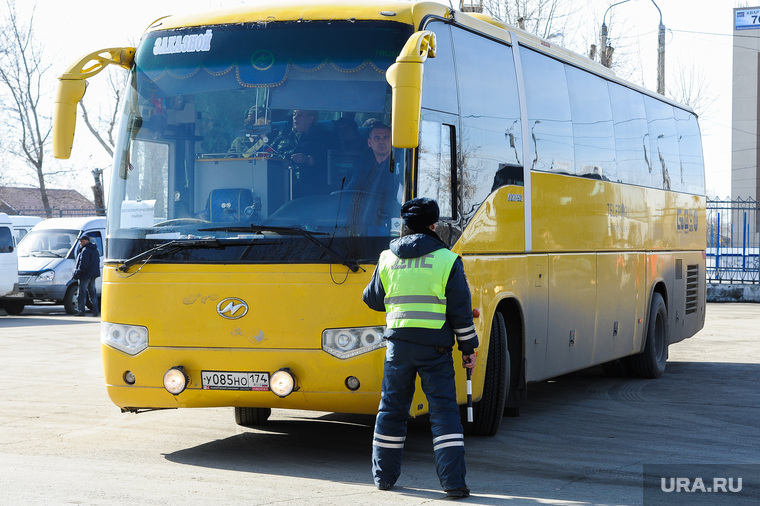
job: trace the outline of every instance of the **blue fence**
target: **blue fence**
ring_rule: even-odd
[[[752,199],[722,200],[712,200],[708,198],[706,207],[707,215],[707,246],[706,255],[707,283],[755,284],[760,283],[760,214],[758,201]]]

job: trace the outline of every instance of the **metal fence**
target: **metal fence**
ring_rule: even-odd
[[[51,218],[70,217],[106,216],[106,209],[80,209],[72,208],[68,209],[64,208],[55,208],[51,210],[52,214]],[[35,208],[33,209],[22,209],[14,210],[14,214],[17,214],[25,216],[38,216],[46,219],[46,212],[44,208]]]
[[[707,198],[707,246],[706,255],[707,283],[754,284],[760,283],[760,207],[760,203],[754,199],[720,200],[712,200]]]

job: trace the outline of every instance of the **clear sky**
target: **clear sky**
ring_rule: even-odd
[[[666,28],[666,78],[669,87],[681,69],[703,75],[702,87],[713,103],[703,111],[700,119],[706,166],[708,195],[730,196],[731,131],[732,10],[739,0],[655,0],[662,12],[662,21]],[[51,112],[56,77],[77,57],[97,49],[135,44],[146,27],[160,16],[252,3],[256,0],[131,0],[127,3],[108,0],[36,0],[36,30],[45,47],[46,54],[52,61],[50,93],[45,96]],[[612,8],[607,14],[610,41],[616,49],[615,59],[625,63],[619,74],[650,89],[656,89],[657,32],[659,13],[651,0],[629,0]],[[576,5],[575,27],[566,29],[554,42],[585,54],[588,45],[598,37],[602,17],[608,7],[620,0],[592,0],[585,3],[571,2]],[[75,180],[70,183],[91,199],[92,167],[107,167],[108,160],[101,148],[92,143],[92,137],[80,119],[78,123],[74,149],[76,156],[61,165],[81,169]],[[86,101],[91,109],[97,106],[97,77],[88,89]],[[30,11],[32,0],[16,0],[20,17]]]

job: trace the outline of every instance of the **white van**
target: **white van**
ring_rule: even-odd
[[[88,217],[84,218],[53,218],[38,222],[18,245],[18,277],[20,296],[0,298],[0,302],[8,314],[20,314],[25,306],[41,302],[52,302],[64,305],[67,313],[72,314],[77,312],[78,283],[72,277],[76,263],[76,257],[79,247],[78,238],[82,235],[88,235],[97,247],[100,255],[101,273],[103,264],[105,229],[106,221],[105,217]],[[101,292],[102,278],[96,279],[96,287],[99,301]]]
[[[0,213],[0,296],[12,293],[16,289],[18,281],[17,252],[12,231],[12,225],[8,215],[4,213]]]
[[[21,241],[26,234],[28,234],[35,225],[42,221],[42,217],[15,215],[10,215],[9,217],[13,227],[13,234],[17,245]]]

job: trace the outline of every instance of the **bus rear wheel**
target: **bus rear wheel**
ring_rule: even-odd
[[[234,407],[235,415],[235,420],[238,425],[246,427],[256,427],[265,423],[271,414],[271,408],[261,408],[239,407]]]
[[[668,355],[669,333],[667,308],[661,294],[655,292],[652,298],[645,347],[642,353],[629,357],[631,369],[635,377],[646,378],[658,378],[664,374]]]
[[[482,397],[480,401],[473,404],[473,424],[468,424],[470,433],[476,435],[492,436],[497,433],[503,416],[506,396],[509,387],[510,367],[509,355],[507,347],[507,334],[505,322],[501,313],[496,312],[492,324]]]

